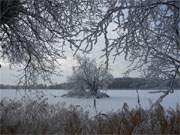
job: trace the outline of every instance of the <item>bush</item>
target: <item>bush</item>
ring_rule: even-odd
[[[71,106],[67,107],[63,104],[49,105],[46,101],[46,99],[40,100],[18,101],[14,101],[3,99],[0,103],[0,133],[3,134],[73,134],[71,135],[78,134],[125,134],[180,134],[180,128],[179,130],[180,120],[180,106],[177,105],[176,109],[170,109],[165,111],[163,107],[160,105],[150,112],[141,108],[136,108],[129,110],[128,105],[125,103],[123,108],[117,112],[105,114],[97,114],[96,116],[90,117],[88,113],[84,111],[81,107],[77,106]]]

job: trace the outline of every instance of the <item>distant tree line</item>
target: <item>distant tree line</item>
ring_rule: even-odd
[[[114,78],[112,82],[107,88],[110,89],[165,89],[169,87],[171,82],[170,80],[166,79],[155,79],[137,78],[124,77],[122,78]],[[60,84],[50,85],[48,86],[43,84],[39,84],[35,86],[30,86],[27,88],[40,89],[73,89],[71,88],[75,85],[72,83],[62,83]],[[19,88],[22,89],[25,87],[21,86],[9,85],[0,84],[0,89],[15,89]],[[174,89],[180,89],[180,79],[176,79],[174,83]]]
[[[171,81],[167,79],[154,79],[138,78],[132,78],[126,77],[128,78],[115,78],[111,84],[110,84],[108,88],[111,89],[165,89],[169,87],[170,87],[171,83]],[[180,79],[176,79],[174,83],[174,89],[179,89],[180,87]]]

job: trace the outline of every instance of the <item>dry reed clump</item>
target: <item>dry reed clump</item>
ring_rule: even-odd
[[[22,101],[13,101],[4,99],[0,101],[0,134],[17,134],[15,135],[24,134],[68,134],[72,135],[76,134],[84,134],[82,135],[91,134],[119,134],[123,135],[134,134],[180,134],[180,106],[177,105],[176,109],[170,109],[166,111],[164,109],[161,105],[158,106],[151,111],[150,112],[141,108],[129,109],[126,103],[121,110],[117,112],[105,114],[99,114],[95,116],[90,118],[88,112],[83,111],[83,109],[78,106],[71,106],[67,108],[63,104],[49,105],[46,101],[46,99],[40,100],[31,100],[27,102],[23,103]]]

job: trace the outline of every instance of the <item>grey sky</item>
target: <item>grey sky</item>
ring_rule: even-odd
[[[60,60],[61,66],[56,68],[60,68],[62,71],[62,76],[53,76],[52,78],[54,83],[59,83],[66,82],[68,76],[70,76],[72,72],[72,65],[73,67],[76,63],[75,59],[73,58],[72,51],[68,50],[66,53],[67,58],[63,60]],[[0,84],[16,84],[17,82],[17,78],[19,74],[17,71],[21,68],[16,67],[12,67],[10,68],[7,64],[3,64],[1,61],[2,66],[0,69]],[[122,77],[124,72],[125,72],[127,68],[128,62],[124,60],[125,59],[121,56],[119,56],[113,64],[111,60],[110,62],[110,66],[111,72],[114,76],[115,77]],[[102,63],[104,62],[104,58],[101,58],[102,53],[101,50],[94,48],[94,50],[87,56],[93,59],[95,58],[98,62],[98,63]],[[138,76],[138,73],[136,72],[131,74],[129,75],[131,76]],[[81,55],[81,53],[78,54]]]

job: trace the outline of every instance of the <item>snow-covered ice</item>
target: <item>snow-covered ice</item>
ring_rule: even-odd
[[[47,98],[48,100],[47,101],[51,104],[55,104],[59,102],[61,103],[65,102],[66,106],[72,105],[76,105],[80,106],[85,110],[89,111],[91,113],[89,114],[94,114],[95,110],[93,106],[94,102],[95,101],[91,98],[76,98],[62,97],[60,96],[64,94],[68,91],[64,90],[37,90],[30,93],[32,94],[26,93],[22,90],[17,91],[12,89],[10,90],[0,90],[0,99],[6,98],[18,100],[19,99],[23,97],[21,96],[27,95],[32,98],[36,98],[36,94],[33,93],[38,93],[44,97],[42,98]],[[106,91],[102,91],[107,93],[110,97],[111,98],[108,98],[96,99],[97,109],[98,112],[106,113],[109,112],[116,111],[122,108],[122,107],[125,102],[128,103],[129,107],[132,108],[138,106],[137,95],[136,90],[108,90]],[[155,102],[156,100],[162,93],[158,93],[150,94],[149,92],[155,90],[139,90],[140,102],[143,108],[147,108],[148,109],[151,103],[151,102]],[[175,92],[174,93],[169,95],[163,100],[162,105],[166,108],[175,108],[177,103],[179,103],[180,105],[180,90],[175,90]]]

